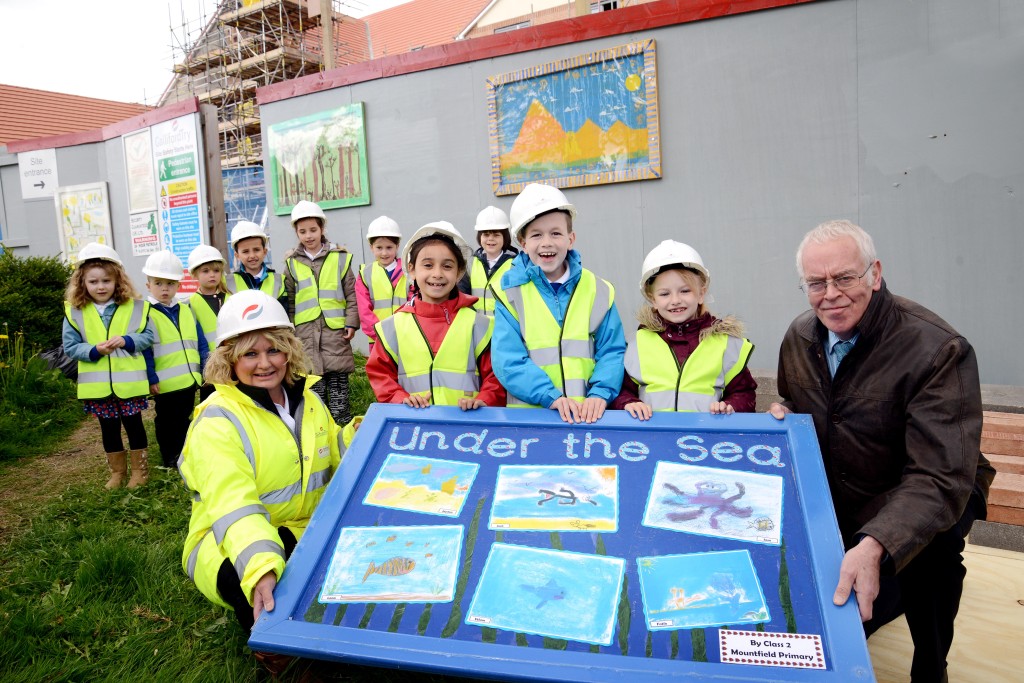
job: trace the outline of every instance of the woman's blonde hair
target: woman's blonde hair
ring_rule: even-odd
[[[680,265],[665,268],[649,279],[643,286],[642,291],[645,301],[637,312],[636,317],[641,327],[654,332],[662,332],[665,328],[664,323],[653,304],[654,283],[658,275],[669,270],[677,270],[683,278],[692,289],[701,291],[706,294],[706,284],[701,274],[693,270],[685,268]],[[700,317],[710,311],[703,302],[699,304],[694,318]]]
[[[116,304],[121,305],[132,299],[141,299],[129,277],[121,265],[111,261],[99,259],[90,259],[80,263],[72,274],[66,289],[65,298],[72,306],[79,309],[91,302],[85,282],[85,273],[92,268],[99,267],[116,282],[112,298]]]
[[[218,260],[212,260],[198,265],[189,272],[193,278],[198,279],[196,274],[198,270],[204,266],[214,264],[218,265],[221,270],[221,277],[218,282],[215,293],[220,294],[225,294],[229,292],[227,288],[225,280],[226,274],[226,268],[223,262]],[[196,292],[199,292],[198,287]]]
[[[263,329],[249,332],[227,340],[218,346],[209,356],[204,371],[204,379],[209,384],[237,384],[237,378],[234,372],[234,366],[238,359],[254,347],[260,338],[264,338],[275,348],[285,353],[287,357],[286,376],[285,383],[292,384],[308,373],[311,365],[301,343],[291,330],[285,329]]]

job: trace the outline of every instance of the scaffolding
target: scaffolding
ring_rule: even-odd
[[[160,100],[160,106],[193,96],[218,108],[218,135],[222,168],[229,168],[262,163],[262,142],[258,107],[254,92],[260,87],[318,72],[328,64],[345,62],[346,50],[335,39],[331,59],[326,59],[322,45],[322,20],[319,0],[214,0],[211,13],[200,7],[202,17],[188,21],[182,4],[180,26],[171,25],[175,76]],[[359,9],[360,1],[344,2],[332,0],[330,21],[339,22],[343,19],[342,9]]]

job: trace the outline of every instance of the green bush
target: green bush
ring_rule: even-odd
[[[63,300],[65,288],[73,269],[55,257],[31,257],[19,258],[7,249],[0,256],[0,328],[5,322],[10,333],[22,331],[27,350],[31,353],[43,349],[53,348],[61,343],[61,330],[63,315]]]

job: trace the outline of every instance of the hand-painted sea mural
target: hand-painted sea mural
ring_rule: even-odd
[[[527,466],[508,465],[499,468],[488,528],[543,531],[596,531],[615,532],[618,521],[618,468],[614,466]]]
[[[364,500],[364,504],[458,518],[466,499],[466,496],[479,468],[477,464],[390,453],[386,459]]]

